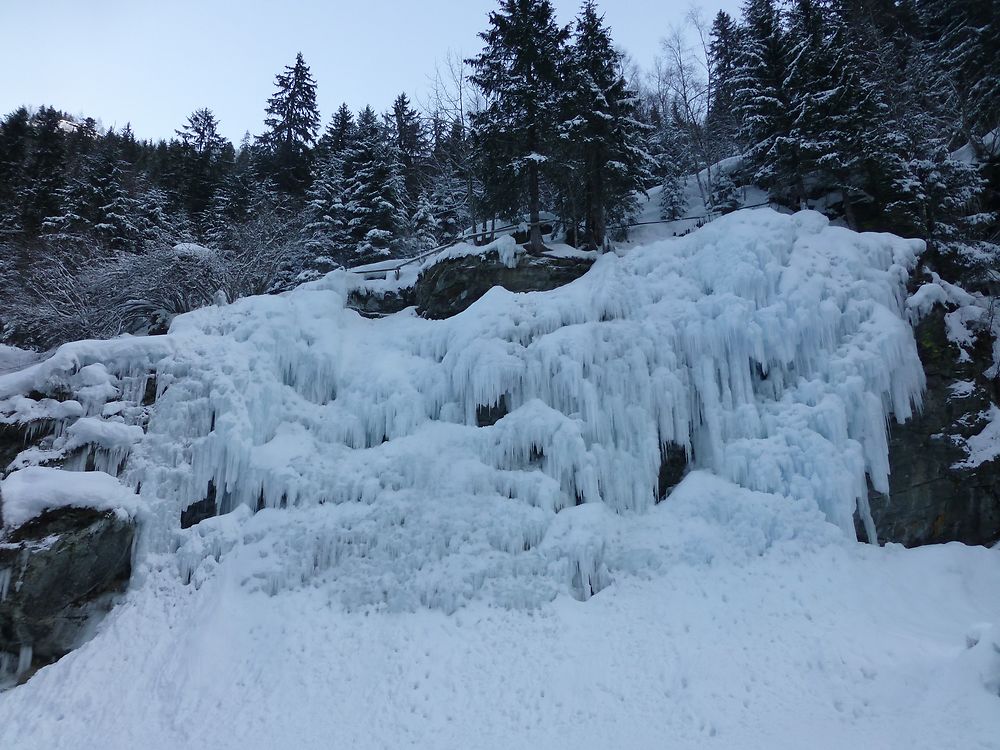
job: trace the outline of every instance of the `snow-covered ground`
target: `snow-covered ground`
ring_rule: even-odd
[[[951,545],[930,549],[873,548],[854,542],[853,513],[866,517],[866,476],[879,490],[887,487],[886,423],[919,405],[924,379],[909,326],[904,284],[921,244],[832,227],[818,214],[783,215],[764,209],[734,213],[680,239],[649,231],[619,253],[599,256],[589,274],[554,292],[516,295],[496,288],[462,314],[442,322],[418,319],[409,311],[370,321],[343,307],[354,280],[341,271],[280,297],[253,298],[179,317],[166,337],[75,344],[24,370],[0,377],[0,406],[17,409],[19,392],[90,370],[82,419],[120,413],[99,402],[100,389],[153,364],[160,393],[145,438],[133,444],[123,482],[141,485],[141,536],[132,588],[92,641],[0,697],[0,747],[435,748],[886,748],[995,747],[1000,728],[1000,551]],[[656,504],[661,445],[684,445],[696,467],[665,501]],[[181,531],[180,510],[203,495],[211,480],[229,513]],[[476,409],[502,400],[510,412],[492,426],[476,427]]]

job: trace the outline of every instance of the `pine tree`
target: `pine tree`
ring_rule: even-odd
[[[432,196],[422,194],[418,197],[416,205],[412,212],[409,223],[409,249],[414,253],[420,253],[438,246],[441,227],[438,215],[439,208],[432,203]]]
[[[736,115],[735,81],[740,49],[740,30],[729,14],[720,10],[714,18],[710,33],[709,57],[714,79],[706,120],[706,129],[711,139],[720,143],[726,151],[731,151],[735,142],[738,130],[738,121]]]
[[[586,0],[578,17],[567,66],[568,93],[564,100],[565,119],[562,124],[563,150],[570,161],[580,165],[580,174],[570,174],[570,180],[582,182],[582,211],[585,224],[583,242],[587,247],[603,247],[608,219],[622,221],[635,210],[635,194],[642,191],[649,176],[650,159],[642,143],[646,128],[637,119],[637,93],[629,88],[621,73],[622,60],[593,0]]]
[[[332,154],[337,155],[341,154],[353,143],[356,136],[356,127],[353,114],[346,103],[342,103],[332,117],[317,146],[316,161],[321,161]]]
[[[232,146],[218,131],[218,122],[211,110],[207,108],[201,108],[192,113],[183,127],[176,132],[183,147],[180,167],[182,198],[185,209],[199,225],[199,234],[205,235],[212,220],[209,215],[217,192],[223,180],[227,161],[231,162],[234,157]]]
[[[228,142],[218,131],[219,123],[210,108],[199,108],[187,117],[187,121],[180,129],[175,132],[184,146],[199,156],[203,155],[213,158],[219,158]]]
[[[30,132],[30,116],[26,107],[21,107],[6,116],[0,124],[0,238],[20,233],[22,229],[22,201],[25,183],[25,164],[29,148]]]
[[[398,154],[405,186],[405,193],[408,210],[414,211],[422,188],[424,162],[426,158],[427,142],[423,124],[418,113],[412,107],[404,92],[394,100],[388,119],[389,131],[392,142]]]
[[[438,226],[439,239],[449,239],[459,236],[474,223],[473,211],[474,197],[479,192],[473,162],[474,157],[464,124],[460,118],[447,119],[436,112],[432,117],[433,142],[430,159],[430,192],[427,197],[431,204]]]
[[[304,216],[303,240],[310,257],[307,264],[321,270],[329,270],[331,259],[340,260],[349,246],[349,237],[347,231],[347,218],[343,201],[344,196],[343,160],[337,153],[329,154],[320,167],[306,196],[307,200]]]
[[[42,107],[30,120],[31,139],[28,157],[24,163],[22,193],[20,200],[22,207],[21,226],[30,232],[38,231],[46,217],[60,210],[59,193],[65,183],[65,175],[67,164],[64,132],[59,127],[65,116],[51,107]]]
[[[43,229],[53,239],[81,249],[86,249],[81,241],[88,238],[97,241],[97,251],[137,251],[142,239],[142,226],[136,221],[140,209],[125,187],[125,171],[112,139],[105,136],[97,147],[80,164],[78,173],[59,192],[60,214],[45,218]]]
[[[918,0],[917,11],[924,25],[926,36],[930,41],[940,75],[947,79],[953,92],[947,101],[949,109],[957,115],[957,126],[966,141],[981,137],[1000,126],[1000,0]]]
[[[397,249],[407,226],[407,217],[403,207],[405,190],[397,154],[372,109],[367,106],[358,117],[356,143],[344,153],[343,164],[344,181],[343,200],[346,232],[350,246],[358,260],[365,261],[389,256]]]
[[[729,213],[739,208],[739,200],[738,189],[730,176],[720,171],[716,173],[710,188],[708,207],[713,211],[723,214]]]
[[[562,95],[562,74],[568,30],[556,24],[554,10],[549,0],[501,0],[499,10],[489,13],[490,29],[480,34],[486,46],[479,55],[467,61],[475,70],[470,79],[482,92],[486,100],[485,109],[472,115],[473,133],[480,155],[488,208],[499,214],[513,216],[526,209],[530,226],[529,246],[533,253],[543,250],[540,222],[541,177],[546,162],[557,157],[558,105]]]
[[[793,201],[799,197],[801,185],[789,184],[789,175],[796,173],[796,165],[787,164],[788,155],[784,150],[785,140],[789,134],[791,109],[785,86],[787,76],[785,39],[778,10],[773,0],[747,0],[743,10],[744,26],[737,68],[733,83],[737,115],[740,121],[739,138],[753,172],[753,181]]]
[[[294,195],[303,195],[309,186],[312,149],[316,142],[319,125],[319,115],[316,103],[316,84],[300,52],[294,64],[276,76],[275,83],[277,90],[268,101],[265,123],[267,130],[257,141],[264,174],[272,178],[281,189]]]

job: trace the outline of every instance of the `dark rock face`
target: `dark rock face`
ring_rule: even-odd
[[[357,311],[364,317],[380,317],[398,312],[415,304],[413,288],[405,288],[394,291],[389,291],[382,293],[364,289],[351,291],[347,301],[346,306]]]
[[[27,448],[31,443],[32,428],[30,424],[17,423],[13,424],[0,424],[0,476],[22,450]]]
[[[680,483],[687,471],[689,460],[687,452],[683,446],[671,442],[661,448],[661,462],[658,479],[658,499],[662,500],[669,494],[672,489]]]
[[[1000,459],[985,463],[975,468],[952,468],[967,457],[962,445],[951,436],[967,438],[980,432],[986,422],[981,413],[990,408],[993,385],[982,376],[992,361],[989,338],[985,335],[972,352],[972,362],[957,362],[957,348],[946,339],[944,310],[937,308],[914,329],[919,353],[928,380],[922,412],[906,424],[890,424],[890,496],[886,497],[870,489],[869,497],[879,542],[895,542],[910,546],[957,541],[969,544],[989,544],[1000,540]],[[973,384],[970,394],[960,397],[949,387],[957,381],[967,381]],[[863,528],[858,524],[859,539],[867,539]]]
[[[512,292],[547,291],[569,283],[587,272],[594,261],[587,259],[520,255],[514,267],[505,266],[496,250],[480,255],[472,255],[444,260],[421,272],[414,287],[414,300],[422,317],[433,319],[448,318],[465,310],[494,286],[500,286]]]
[[[185,508],[181,513],[181,529],[189,528],[206,519],[218,515],[217,489],[214,482],[209,481],[206,496],[202,499],[192,503]]]
[[[506,395],[502,394],[497,402],[489,405],[477,405],[476,412],[476,418],[477,426],[481,427],[492,426],[509,413]]]
[[[66,508],[51,511],[0,538],[0,652],[6,653],[8,665],[21,659],[23,668],[26,649],[33,666],[40,666],[58,659],[79,644],[94,616],[108,610],[111,595],[124,589],[131,572],[132,545],[135,533],[134,523],[111,512]]]

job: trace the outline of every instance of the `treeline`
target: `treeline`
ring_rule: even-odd
[[[191,113],[170,141],[139,140],[130,129],[100,131],[94,120],[75,118],[50,107],[12,112],[0,122],[0,339],[40,347],[72,338],[158,330],[176,313],[225,297],[283,290],[338,266],[418,253],[473,229],[484,234],[496,223],[523,222],[530,251],[541,250],[543,229],[574,245],[597,248],[623,233],[643,191],[659,185],[664,217],[682,216],[693,184],[710,210],[725,211],[738,206],[740,189],[753,184],[787,207],[815,206],[857,228],[889,229],[941,241],[974,238],[993,225],[987,206],[990,169],[995,168],[1000,74],[999,0],[747,0],[740,21],[720,12],[709,26],[693,15],[688,30],[669,33],[654,70],[644,77],[616,47],[595,3],[587,1],[570,27],[558,25],[549,0],[501,0],[481,37],[484,51],[471,59],[446,59],[419,108],[403,93],[385,113],[342,105],[323,127],[316,103],[316,83],[301,55],[275,78],[274,93],[266,103],[263,133],[234,145],[221,136],[215,114],[207,107]],[[953,158],[953,151],[967,143],[977,158]]]
[[[996,218],[985,210],[990,168],[996,189],[997,141],[993,138],[1000,123],[1000,1],[984,0],[747,0],[739,23],[721,11],[708,30],[695,19],[693,28],[703,45],[702,66],[677,36],[668,37],[653,79],[654,117],[669,117],[674,127],[660,128],[660,151],[673,155],[681,173],[702,167],[706,198],[725,204],[732,194],[731,179],[765,188],[773,201],[789,207],[816,206],[856,228],[885,229],[940,242],[972,238]],[[734,153],[743,156],[740,170],[712,174],[709,166]],[[677,212],[676,172],[666,175],[665,212]],[[968,143],[965,154],[957,159],[952,153]]]

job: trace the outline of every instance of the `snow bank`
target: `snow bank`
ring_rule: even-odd
[[[34,466],[15,471],[0,482],[0,507],[5,528],[18,527],[49,510],[68,507],[119,511],[133,516],[138,508],[138,495],[105,472],[74,472],[51,468]]]
[[[44,354],[7,345],[0,344],[0,375],[15,371],[26,367],[44,357]]]

